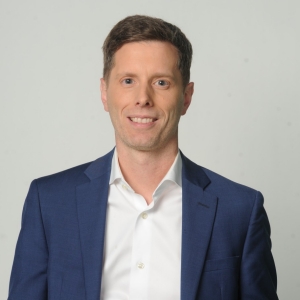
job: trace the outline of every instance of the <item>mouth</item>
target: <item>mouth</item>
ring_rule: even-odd
[[[135,123],[143,123],[143,124],[147,123],[151,123],[157,120],[158,119],[152,118],[145,118],[133,117],[129,117],[130,120]]]

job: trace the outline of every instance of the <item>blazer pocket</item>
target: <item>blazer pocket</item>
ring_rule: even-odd
[[[240,258],[239,256],[235,256],[233,257],[229,257],[221,259],[217,259],[209,260],[206,261],[204,267],[204,272],[207,272],[220,270],[231,269],[235,269],[240,267]]]

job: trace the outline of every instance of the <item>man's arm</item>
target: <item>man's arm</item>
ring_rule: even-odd
[[[274,300],[279,299],[276,292],[277,284],[277,279],[275,265],[271,251],[270,228],[269,221],[263,206],[263,197],[261,193],[257,192],[251,216],[244,247],[241,265],[241,291],[240,289],[241,299],[253,299],[257,300],[264,299]]]
[[[40,300],[47,299],[47,275],[48,249],[43,224],[40,207],[39,193],[36,181],[32,181],[24,206],[22,217],[22,225],[16,248],[14,261],[11,275],[8,300]]]

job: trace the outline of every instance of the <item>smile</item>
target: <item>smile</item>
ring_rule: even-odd
[[[129,119],[132,120],[130,121],[137,123],[150,123],[155,121],[155,119],[151,118],[138,118],[134,117]]]

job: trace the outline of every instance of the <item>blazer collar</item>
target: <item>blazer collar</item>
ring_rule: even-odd
[[[84,172],[90,180],[93,180],[104,175],[110,176],[111,167],[111,163],[114,152],[114,147],[112,150],[105,155],[92,162],[89,166]]]
[[[190,183],[200,187],[204,190],[211,182],[209,178],[201,167],[190,160],[180,151],[180,152],[182,159],[182,178],[184,178],[190,182]]]
[[[190,160],[180,151],[180,153],[182,160],[182,177],[185,178],[190,182],[204,189],[210,184],[210,180],[202,168]],[[95,179],[105,174],[110,176],[111,167],[111,163],[115,148],[114,148],[105,155],[92,162],[84,172],[88,177],[91,180]]]

